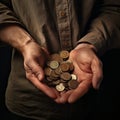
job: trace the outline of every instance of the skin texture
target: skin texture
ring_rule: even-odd
[[[60,93],[53,88],[48,87],[47,85],[43,84],[42,80],[44,79],[44,73],[43,68],[46,61],[49,57],[49,53],[47,50],[47,49],[40,47],[34,40],[25,30],[20,27],[16,25],[10,25],[3,27],[0,31],[0,39],[7,43],[8,43],[20,51],[20,52],[23,56],[24,60],[24,67],[26,74],[26,78],[31,81],[34,86],[41,90],[47,95],[55,101],[55,102],[60,103],[65,103],[67,102],[72,103],[79,99],[81,97],[86,93],[87,93],[90,88],[92,87],[96,89],[98,89],[100,84],[103,77],[102,68],[102,63],[98,57],[97,56],[95,51],[96,51],[93,45],[85,43],[82,43],[80,44],[70,52],[70,56],[69,59],[73,62],[74,66],[74,74],[76,74],[80,83],[78,87],[74,90],[71,90],[66,92]]]
[[[62,94],[60,99],[55,101],[62,103],[63,103],[67,101],[67,102],[72,103],[74,102],[81,97],[86,93],[87,93],[91,86],[92,87],[96,89],[98,89],[101,82],[103,76],[102,69],[102,63],[96,55],[93,49],[93,46],[92,46],[88,44],[81,44],[78,46],[70,52],[70,60],[73,62],[75,70],[74,68],[74,74],[78,75],[77,76],[77,78],[80,83],[78,87],[74,90],[71,90],[67,92]]]

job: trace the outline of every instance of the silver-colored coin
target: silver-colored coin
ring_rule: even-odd
[[[49,66],[50,64],[50,68],[55,69],[59,67],[59,62],[54,60],[52,60],[51,62],[50,60]]]
[[[64,91],[65,87],[63,84],[64,83],[61,83],[57,85],[56,86],[57,91],[61,92]]]

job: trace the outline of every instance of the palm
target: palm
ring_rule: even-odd
[[[74,74],[78,75],[77,76],[77,79],[79,83],[80,83],[76,89],[61,93],[61,98],[56,100],[56,101],[61,103],[68,102],[74,102],[84,95],[84,94],[88,92],[88,91],[92,85],[95,87],[96,87],[97,82],[100,81],[101,77],[102,77],[102,73],[101,62],[97,57],[93,51],[94,50],[91,50],[87,48],[82,48],[81,50],[77,49],[73,50],[70,54],[70,60],[73,62],[74,66]]]

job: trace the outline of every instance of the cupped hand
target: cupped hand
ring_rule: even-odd
[[[48,51],[44,48],[40,47],[38,44],[33,41],[29,43],[25,46],[24,46],[22,54],[23,54],[24,60],[24,66],[26,73],[26,78],[32,82],[35,87],[36,87],[45,93],[45,94],[54,99],[58,97],[59,97],[59,95],[57,91],[55,89],[51,88],[44,84],[43,83],[42,81],[44,80],[44,73],[43,68],[45,63],[49,56],[49,55]]]
[[[70,55],[69,59],[73,62],[74,68],[74,74],[78,75],[77,76],[77,79],[79,83],[80,83],[76,89],[67,91],[62,93],[61,92],[61,97],[56,99],[55,101],[58,103],[64,103],[69,102],[67,103],[72,103],[76,101],[80,98],[85,94],[86,94],[91,87],[95,88],[93,89],[98,89],[100,85],[101,81],[103,77],[102,64],[101,60],[99,59],[95,53],[92,46],[88,44],[89,45],[85,44],[87,45],[81,45],[77,47],[70,52]]]

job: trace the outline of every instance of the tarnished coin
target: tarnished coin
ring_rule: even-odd
[[[59,54],[57,53],[53,53],[55,54],[52,54],[50,59],[51,61],[54,60],[60,62],[62,62],[63,61]]]
[[[70,80],[68,83],[69,89],[74,89],[78,87],[79,83],[77,80]]]
[[[62,62],[60,65],[61,71],[66,72],[68,72],[70,68],[69,64],[66,62]]]
[[[60,56],[63,60],[67,60],[69,57],[69,52],[65,50],[63,50],[60,52]]]
[[[57,80],[59,78],[56,77],[51,76],[47,77],[47,80],[52,82],[53,81]]]
[[[65,72],[61,74],[60,77],[61,79],[66,80],[70,80],[71,78],[71,74],[67,72]]]
[[[74,73],[73,75],[74,68],[73,64],[69,59],[69,52],[65,50],[60,51],[62,52],[51,54],[51,55],[48,61],[47,62],[44,70],[46,79],[45,79],[44,83],[51,87],[57,88],[55,89],[60,92],[65,90],[66,91],[71,90],[69,89],[74,89],[78,86],[77,77]]]
[[[59,79],[52,81],[53,86],[54,85],[56,85],[60,84],[60,80]]]
[[[50,77],[46,77],[46,80],[50,82],[52,82],[54,80]]]
[[[54,78],[58,78],[59,76],[60,75],[56,74],[54,70],[52,70],[50,76]]]
[[[55,60],[53,60],[49,62],[49,64],[50,68],[55,69],[59,67],[59,62]]]
[[[54,70],[57,75],[60,75],[62,72],[61,68],[60,67],[60,66]]]
[[[56,86],[57,91],[61,92],[64,91],[65,87],[63,83],[61,83],[57,85]]]

